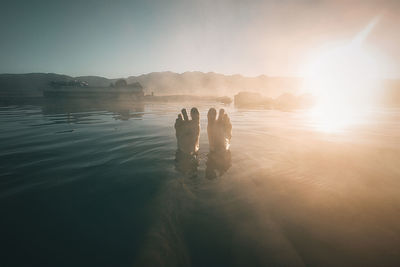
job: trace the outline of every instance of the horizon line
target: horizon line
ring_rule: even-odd
[[[186,73],[197,73],[195,72],[206,74],[214,74],[228,76],[241,76],[247,78],[258,78],[264,76],[268,78],[299,78],[301,79],[306,78],[306,75],[266,75],[268,74],[250,75],[241,74],[239,73],[229,74],[218,72],[210,71],[206,72],[202,71],[196,71],[198,70],[192,71],[176,72],[174,71],[167,70],[165,71],[158,71],[148,72],[136,75],[122,76],[111,78],[109,76],[105,76],[93,74],[85,75],[80,75],[76,76],[68,74],[63,73],[49,72],[20,72],[12,73],[10,72],[0,73],[0,75],[16,75],[39,74],[50,74],[63,75],[68,76],[73,78],[86,77],[98,77],[105,78],[110,80],[117,79],[127,79],[133,77],[138,77],[155,73],[171,73],[175,74],[182,75]],[[383,80],[399,80],[400,76],[388,76],[380,78]]]

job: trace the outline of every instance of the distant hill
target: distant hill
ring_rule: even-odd
[[[227,95],[232,96],[241,91],[250,91],[259,92],[266,96],[276,97],[285,92],[292,93],[296,93],[301,83],[301,79],[288,77],[268,77],[263,75],[256,77],[247,77],[240,75],[226,75],[214,73],[190,72],[186,72],[181,74],[170,72],[155,72],[138,76],[131,76],[127,78],[128,84],[138,82],[143,86],[146,93],[149,94],[153,93],[157,95],[177,95],[222,96]],[[50,73],[31,73],[29,74],[0,74],[0,96],[38,97],[42,96],[42,91],[50,86],[50,81],[61,81],[76,80],[88,82],[89,86],[98,86],[103,87],[115,82],[118,79],[112,79],[96,76],[84,76],[74,77]]]
[[[128,84],[139,82],[144,88],[145,94],[166,95],[186,95],[209,96],[232,96],[240,92],[254,92],[259,93],[265,97],[269,97],[276,98],[285,93],[300,94],[301,92],[302,79],[295,77],[271,77],[263,75],[255,77],[248,77],[240,75],[225,75],[211,72],[207,73],[199,72],[186,72],[181,74],[172,72],[155,72],[126,78]],[[84,76],[74,77],[51,73],[30,73],[28,74],[0,74],[0,97],[42,97],[42,91],[50,86],[50,82],[55,81],[63,81],[76,80],[88,82],[89,86],[102,87],[108,86],[112,83],[119,79],[110,79],[98,76]],[[385,92],[383,102],[388,105],[393,106],[400,106],[400,80],[387,80],[385,83]]]
[[[270,77],[263,75],[255,77],[247,77],[240,75],[225,75],[211,72],[207,73],[199,72],[186,72],[181,74],[170,72],[154,72],[147,74],[128,77],[128,82],[137,81],[141,83],[146,89],[147,94],[153,92],[159,95],[182,94],[223,96],[224,95],[232,96],[241,91],[251,91],[258,92],[266,96],[272,97],[276,97],[285,92],[290,93],[296,93],[300,90],[302,79],[293,77]]]

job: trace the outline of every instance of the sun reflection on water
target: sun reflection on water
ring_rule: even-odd
[[[331,133],[342,133],[348,130],[352,127],[362,123],[367,119],[366,112],[362,110],[358,109],[354,109],[344,106],[341,108],[336,107],[336,108],[331,107],[328,105],[319,104],[309,111],[309,119],[313,127],[317,130],[322,132]]]

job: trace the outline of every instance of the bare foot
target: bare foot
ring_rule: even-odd
[[[232,126],[229,117],[225,113],[224,109],[220,109],[218,119],[216,118],[217,113],[214,108],[210,108],[208,115],[208,124],[207,129],[209,144],[210,151],[224,151],[229,150],[231,137],[232,133]]]
[[[176,118],[175,126],[178,149],[182,152],[191,155],[195,154],[199,149],[199,139],[200,129],[199,112],[194,106],[191,110],[191,120],[189,120],[186,109],[181,110],[182,114],[179,114],[177,120]]]

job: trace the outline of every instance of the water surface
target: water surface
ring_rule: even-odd
[[[8,103],[0,106],[0,206],[1,266],[272,266],[341,266],[345,265],[374,266],[397,266],[400,261],[400,109],[374,109],[367,120],[337,132],[321,132],[305,111],[285,112],[270,110],[247,110],[225,107],[233,123],[233,136],[231,144],[231,167],[216,179],[207,179],[205,173],[208,150],[206,127],[206,114],[209,107],[222,107],[214,103],[96,103],[71,103],[67,101],[41,101],[41,103]],[[199,164],[195,173],[190,175],[179,172],[175,167],[176,140],[173,125],[178,112],[183,107],[190,108],[197,105],[201,114],[201,129]]]

